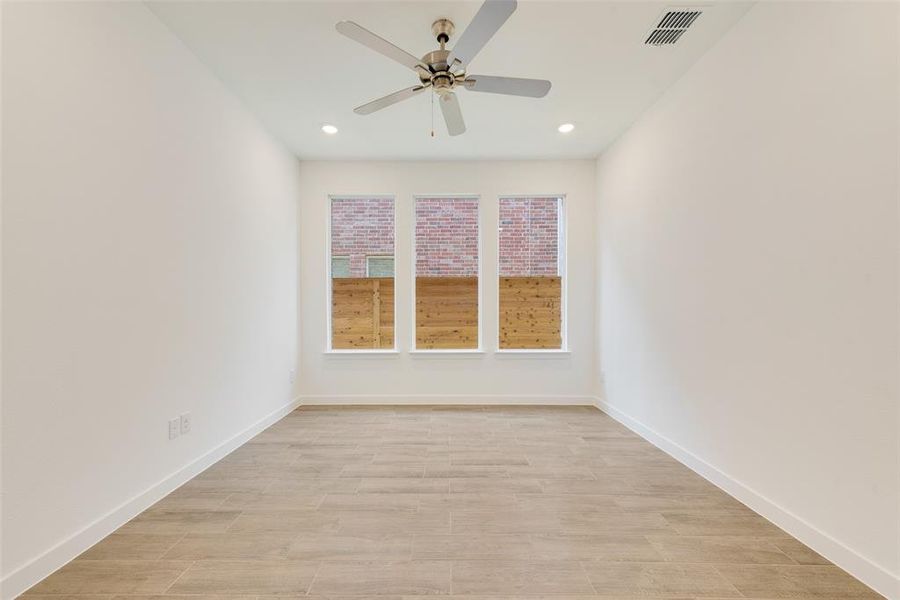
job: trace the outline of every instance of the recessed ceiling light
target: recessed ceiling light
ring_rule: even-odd
[[[328,124],[324,124],[321,128],[323,132],[327,134],[332,135],[336,134],[338,132],[338,128],[336,126]]]
[[[558,131],[561,133],[568,133],[574,130],[575,126],[571,123],[564,123],[558,127]]]

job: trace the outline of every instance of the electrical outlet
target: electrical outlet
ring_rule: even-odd
[[[292,368],[291,370],[290,368],[290,381],[291,383],[295,383],[296,379],[296,369]]]
[[[181,428],[180,419],[177,418],[169,420],[168,425],[168,436],[170,440],[178,438],[181,432]]]
[[[192,418],[190,413],[185,413],[180,416],[180,431],[181,435],[185,435],[190,433],[192,425]]]

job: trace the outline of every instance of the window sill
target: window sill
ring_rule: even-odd
[[[564,349],[499,349],[495,351],[496,355],[503,358],[567,358],[571,356],[571,351]]]
[[[433,358],[448,358],[452,357],[465,358],[476,358],[485,355],[484,351],[480,349],[435,349],[431,350],[423,349],[414,350],[409,350],[409,354],[414,357]]]
[[[360,356],[375,356],[394,357],[399,356],[399,351],[395,349],[344,349],[334,350],[325,350],[322,355],[329,356],[343,356],[347,357]]]

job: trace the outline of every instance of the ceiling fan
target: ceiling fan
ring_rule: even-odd
[[[517,6],[517,0],[486,0],[451,50],[445,48],[455,30],[453,22],[446,18],[439,19],[432,24],[432,31],[440,45],[439,49],[427,53],[420,59],[351,21],[341,21],[335,25],[338,32],[415,71],[419,78],[419,84],[398,91],[355,108],[354,113],[367,115],[412,97],[429,88],[436,92],[449,135],[461,135],[466,129],[455,88],[461,87],[472,91],[541,98],[550,91],[551,81],[543,80],[466,74],[466,69],[477,54],[513,13]]]

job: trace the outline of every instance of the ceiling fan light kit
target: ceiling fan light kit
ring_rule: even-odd
[[[419,79],[418,85],[403,89],[355,108],[356,114],[367,115],[412,97],[430,88],[439,97],[439,103],[449,134],[453,136],[463,134],[466,130],[458,98],[454,90],[458,88],[481,92],[539,98],[547,95],[552,83],[544,80],[475,75],[468,75],[465,70],[474,58],[518,7],[516,0],[486,0],[451,50],[445,48],[455,30],[454,22],[442,17],[432,23],[432,31],[440,47],[418,58],[351,21],[341,21],[335,25],[338,32],[399,63],[416,72]]]

